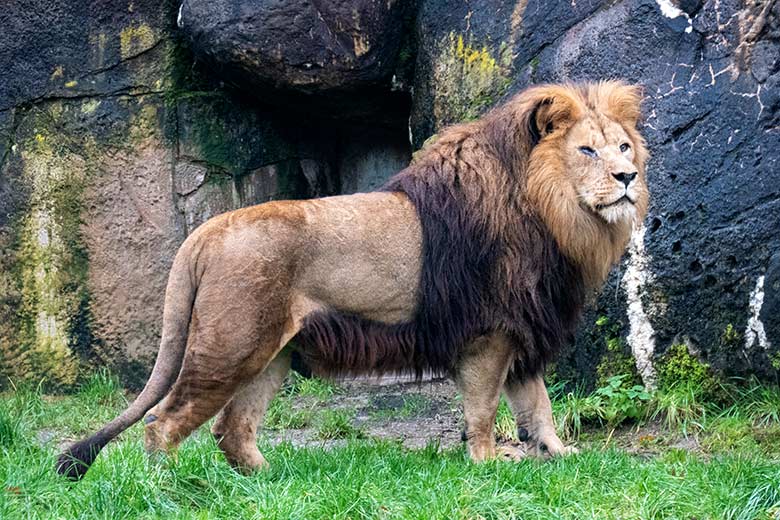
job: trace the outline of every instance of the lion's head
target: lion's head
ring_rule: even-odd
[[[601,82],[576,85],[544,85],[526,90],[509,103],[515,116],[526,120],[527,134],[523,137],[530,142],[526,175],[527,194],[563,250],[588,271],[588,278],[594,284],[601,283],[610,267],[623,253],[633,225],[641,223],[647,213],[648,195],[645,173],[645,165],[648,155],[644,142],[636,127],[640,116],[641,95],[638,88],[618,82]]]

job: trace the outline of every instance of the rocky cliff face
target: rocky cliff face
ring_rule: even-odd
[[[687,343],[691,351],[716,366],[732,373],[756,373],[770,378],[778,365],[780,279],[777,274],[780,257],[780,126],[780,6],[775,2],[683,2],[631,0],[619,2],[483,1],[463,3],[424,1],[416,22],[420,43],[415,77],[412,134],[416,146],[443,125],[474,115],[530,83],[619,77],[645,86],[644,132],[653,155],[648,171],[653,196],[650,217],[634,237],[628,258],[599,298],[582,329],[577,346],[565,361],[568,370],[586,374],[596,359],[614,357],[605,349],[604,326],[588,327],[598,321],[618,326],[644,380],[655,380],[654,359],[672,343]]]
[[[615,365],[634,366],[645,381],[653,382],[658,356],[673,343],[686,343],[691,352],[726,372],[774,377],[780,361],[780,50],[780,3],[768,1],[623,0],[618,2],[514,0],[351,2],[331,2],[239,0],[164,2],[33,2],[12,2],[0,16],[0,190],[0,371],[15,380],[45,378],[49,386],[67,388],[94,365],[109,364],[133,387],[142,383],[156,353],[167,270],[179,243],[196,226],[219,212],[276,198],[302,197],[372,189],[408,162],[411,152],[445,125],[473,118],[532,82],[619,78],[645,85],[644,133],[654,155],[648,171],[654,200],[647,222],[635,235],[629,255],[587,315],[576,345],[557,366],[561,377],[589,379]]]
[[[142,1],[84,3],[74,0],[52,4],[44,1],[14,2],[0,16],[0,136],[0,382],[44,379],[48,387],[66,389],[97,365],[109,365],[133,388],[143,384],[157,351],[167,273],[179,243],[202,221],[225,211],[274,199],[322,195],[370,189],[407,164],[410,152],[404,121],[401,132],[387,124],[353,122],[343,126],[302,109],[293,113],[270,96],[251,97],[225,88],[220,73],[203,72],[181,40],[176,23],[179,4]],[[398,93],[402,113],[408,111],[407,95]]]

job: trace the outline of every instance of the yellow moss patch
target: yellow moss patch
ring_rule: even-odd
[[[491,55],[486,46],[483,46],[480,50],[468,43],[464,43],[464,39],[462,35],[458,35],[457,42],[453,42],[454,47],[453,52],[455,56],[463,60],[466,65],[473,65],[479,68],[480,72],[489,73],[493,72],[496,67],[496,60]],[[451,39],[454,40],[454,35],[450,34]]]
[[[84,102],[81,107],[81,112],[84,114],[91,114],[95,112],[100,105],[101,101],[96,99],[92,99]]]
[[[90,50],[91,54],[91,60],[95,67],[101,67],[105,66],[105,62],[106,50],[108,42],[108,36],[104,33],[100,33],[96,35],[90,35],[89,40],[91,46]]]
[[[120,36],[120,54],[123,59],[129,58],[147,50],[154,46],[157,40],[154,32],[151,27],[145,24],[128,27],[121,31]]]
[[[22,151],[24,174],[32,188],[29,211],[22,219],[20,227],[20,245],[21,305],[19,311],[28,324],[20,339],[21,355],[12,369],[15,376],[20,379],[46,378],[47,383],[59,387],[67,387],[74,384],[78,375],[78,360],[69,347],[70,321],[78,306],[78,295],[72,292],[71,285],[75,281],[71,266],[74,254],[68,229],[63,228],[63,223],[69,219],[77,222],[78,216],[67,197],[78,197],[84,168],[83,160],[65,151],[54,135],[36,133],[29,147]]]
[[[11,153],[18,156],[21,167],[19,173],[28,189],[29,197],[22,213],[13,216],[13,241],[2,245],[10,247],[13,253],[0,270],[0,295],[13,306],[0,307],[0,373],[14,381],[42,381],[49,389],[67,389],[75,384],[79,376],[80,359],[74,348],[80,348],[83,334],[89,330],[84,317],[89,308],[88,267],[88,253],[82,238],[82,207],[85,187],[97,155],[93,135],[80,135],[76,138],[61,130],[62,117],[71,117],[62,103],[53,103],[37,110],[22,125]],[[86,111],[95,105],[93,101],[85,101]]]
[[[59,66],[56,66],[50,77],[50,81],[64,76],[64,67],[61,65],[57,65]]]
[[[485,43],[477,43],[469,36],[451,33],[440,42],[440,51],[433,68],[434,114],[437,128],[456,122],[465,121],[477,118],[488,108],[497,102],[510,83],[511,53],[506,45],[502,44],[495,48]]]
[[[144,139],[157,132],[158,124],[158,117],[157,106],[152,104],[147,104],[142,106],[138,113],[132,117],[132,121],[130,125],[129,132],[130,139],[136,142]]]

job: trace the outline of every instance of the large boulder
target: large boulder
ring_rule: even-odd
[[[776,310],[780,304],[780,167],[780,84],[780,4],[773,2],[706,1],[675,4],[667,0],[629,0],[617,3],[526,0],[477,0],[462,4],[436,0],[425,0],[417,21],[418,51],[411,129],[416,147],[445,124],[474,117],[533,82],[618,78],[643,85],[645,94],[643,132],[653,153],[648,172],[653,201],[648,219],[635,236],[625,264],[614,275],[586,319],[575,346],[559,367],[569,378],[593,376],[595,365],[609,361],[616,344],[625,341],[644,380],[652,383],[659,355],[672,343],[686,343],[691,351],[727,373],[773,376],[780,357],[780,329]]]
[[[333,0],[184,0],[179,13],[178,24],[196,55],[209,63],[226,79],[267,100],[269,89],[277,96],[281,93],[297,101],[314,94],[316,103],[332,103],[338,112],[371,111],[366,107],[356,107],[355,97],[343,97],[346,92],[389,91],[401,43],[408,0],[363,0],[348,2]],[[296,92],[307,96],[290,97]]]
[[[137,386],[153,358],[159,336],[159,318],[167,271],[177,245],[184,237],[182,220],[171,199],[175,145],[167,133],[172,113],[162,92],[171,88],[169,23],[157,2],[141,1],[119,7],[111,2],[13,2],[0,12],[0,69],[0,132],[2,139],[0,165],[0,373],[14,381],[43,379],[49,388],[68,388],[98,364],[108,364]]]

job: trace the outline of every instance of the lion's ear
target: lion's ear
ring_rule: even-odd
[[[636,126],[641,116],[641,103],[643,96],[643,91],[641,87],[637,85],[629,85],[617,82],[611,82],[604,84],[607,91],[605,110],[615,119],[633,127]]]
[[[562,131],[566,131],[576,120],[579,116],[579,102],[562,88],[547,88],[541,90],[528,119],[529,131],[534,145],[548,135]]]

